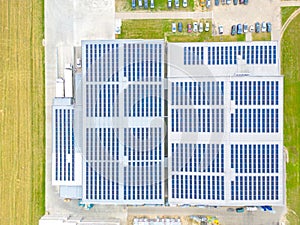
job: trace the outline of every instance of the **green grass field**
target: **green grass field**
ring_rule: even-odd
[[[292,13],[300,7],[297,6],[294,6],[290,7],[281,7],[281,13],[282,19],[281,24],[284,25],[284,24]]]
[[[271,33],[266,33],[268,32],[261,33],[263,32],[257,33],[253,32],[252,35],[252,40],[255,41],[271,41]]]
[[[170,42],[192,42],[215,41],[213,42],[220,41],[245,41],[245,35],[237,35],[233,36],[229,35],[217,36],[212,36],[211,33],[212,26],[210,22],[210,31],[208,32],[187,33],[187,24],[189,23],[193,24],[193,20],[175,20],[166,19],[162,20],[124,20],[122,23],[122,33],[116,37],[122,39],[165,39]],[[183,23],[183,33],[178,32],[174,33],[171,32],[171,27],[172,21],[176,23],[181,22]],[[202,20],[203,24],[206,20]]]
[[[40,217],[44,214],[45,196],[45,109],[44,60],[44,49],[42,45],[42,41],[44,32],[44,8],[43,1],[39,0],[1,0],[0,9],[0,60],[1,64],[0,71],[0,177],[0,197],[1,201],[0,220],[0,225],[37,225]]]
[[[284,34],[281,42],[282,54],[281,58],[282,64],[282,73],[285,77],[284,90],[285,88],[284,106],[284,144],[289,153],[289,163],[287,163],[287,199],[288,213],[287,217],[290,225],[300,224],[300,54],[299,56],[300,48],[300,36],[298,35],[300,31],[300,15],[298,15],[288,26]]]
[[[141,8],[139,8],[138,4],[138,0],[134,0],[136,1],[136,9],[134,10],[132,8],[132,0],[116,0],[116,11],[137,11],[137,12],[142,11],[146,12],[147,11],[162,11],[166,10],[169,11],[193,11],[194,9],[194,0],[188,0],[188,5],[185,9],[182,5],[183,0],[179,0],[180,5],[179,8],[175,9],[175,7],[174,0],[172,2],[172,8],[169,9],[167,6],[167,0],[154,0],[154,7],[152,10],[150,7],[150,0],[148,0],[148,10],[144,9],[144,0],[143,1],[143,7]]]

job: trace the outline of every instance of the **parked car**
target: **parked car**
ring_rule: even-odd
[[[203,22],[200,22],[199,25],[199,32],[203,32]]]
[[[192,25],[191,24],[187,24],[187,32],[190,33],[192,32]]]
[[[148,9],[148,0],[144,0],[144,8],[147,9]]]
[[[179,8],[179,0],[175,0],[175,8]]]
[[[77,68],[81,68],[81,58],[77,58],[76,60],[76,64]]]
[[[211,0],[206,0],[206,7],[209,8],[210,8],[211,4]]]
[[[244,4],[247,5],[248,4],[248,0],[244,0]]]
[[[223,34],[223,25],[219,25],[218,30],[219,28],[219,34]]]
[[[132,0],[132,9],[136,9],[136,1],[134,0]]]
[[[150,3],[150,8],[153,9],[155,7],[154,2],[154,0],[151,0]]]
[[[215,0],[215,5],[218,6],[219,4],[219,0]]]
[[[226,0],[226,4],[229,5],[231,4],[231,0]]]
[[[236,33],[236,25],[232,25],[231,30],[231,35],[235,35]]]
[[[240,5],[241,4],[244,4],[244,0],[239,0]]]
[[[178,31],[181,32],[182,32],[183,28],[183,26],[182,22],[179,22],[178,25]]]
[[[249,28],[249,31],[252,32],[254,31],[254,26],[252,24]]]
[[[266,22],[262,22],[261,27],[261,32],[266,32],[267,30]]]
[[[172,32],[175,33],[176,31],[176,23],[172,23]]]
[[[243,32],[246,33],[248,32],[248,24],[244,24],[243,27]]]
[[[187,7],[187,0],[183,0],[183,7]]]
[[[227,208],[226,212],[227,211],[228,212],[232,212],[236,211],[232,208]]]
[[[238,4],[238,0],[233,0],[233,4],[236,5]]]
[[[255,32],[258,33],[260,32],[260,24],[261,23],[257,22],[255,24]]]
[[[272,211],[273,210],[271,206],[264,206],[268,211]]]
[[[200,6],[203,7],[205,6],[206,2],[205,0],[200,0]]]
[[[253,206],[251,207],[247,207],[246,210],[249,211],[257,211],[257,207]]]
[[[172,0],[168,0],[168,8],[171,8],[172,6]]]
[[[222,0],[222,5],[226,4],[226,0]]]
[[[197,22],[193,22],[193,32],[198,32],[198,23]]]
[[[267,208],[264,206],[260,206],[261,211],[267,211]]]
[[[143,4],[142,5],[142,0],[138,0],[138,4],[140,8],[141,8]]]
[[[242,32],[242,26],[243,25],[239,24],[237,26],[237,34],[242,34],[243,30]]]
[[[244,208],[237,208],[236,211],[238,213],[243,213],[244,212]]]
[[[272,26],[270,22],[267,22],[267,32],[271,32],[272,30]]]
[[[205,31],[208,32],[210,27],[209,22],[206,22],[205,25]]]

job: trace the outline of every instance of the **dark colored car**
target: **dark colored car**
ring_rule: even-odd
[[[260,32],[260,24],[261,23],[257,22],[255,24],[255,32],[258,33]]]
[[[238,4],[238,0],[233,0],[233,4],[236,5]]]
[[[244,0],[239,0],[240,5],[241,4],[244,4]]]
[[[132,9],[136,9],[136,1],[134,0],[132,0]]]
[[[190,33],[192,32],[192,25],[191,24],[187,24],[187,32]]]
[[[272,211],[273,210],[271,206],[265,206],[265,207],[268,211]]]
[[[248,0],[244,0],[244,4],[247,5],[248,4]]]
[[[236,211],[238,213],[243,213],[244,212],[244,208],[237,208]]]
[[[270,22],[267,22],[267,32],[271,32],[272,30],[272,26]]]
[[[264,206],[260,206],[261,210],[263,211],[267,211],[267,208]]]
[[[218,6],[219,4],[219,0],[215,0],[215,5]]]
[[[243,25],[239,24],[237,26],[237,34],[242,34],[243,30],[242,32],[242,26]]]
[[[148,0],[144,0],[144,8],[147,9],[148,9]]]
[[[182,32],[183,28],[182,22],[179,22],[178,25],[178,31],[181,32]]]
[[[231,30],[231,35],[235,35],[236,33],[236,25],[232,25]]]

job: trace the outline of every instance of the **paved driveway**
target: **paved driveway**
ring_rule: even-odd
[[[244,213],[228,212],[226,207],[214,208],[213,207],[207,208],[200,208],[192,207],[188,208],[172,207],[128,207],[128,215],[134,215],[138,216],[143,215],[168,216],[168,215],[173,216],[179,216],[200,215],[204,215],[217,216],[217,217],[222,225],[277,225],[281,217],[284,212],[284,207],[272,207],[276,210],[274,214],[269,212],[263,212],[259,210],[252,212],[245,211]]]
[[[230,5],[223,5],[221,4],[218,6],[213,5],[213,23],[217,26],[221,23],[224,27],[224,34],[230,34],[230,30],[232,25],[242,23],[248,23],[248,25],[254,24],[256,22],[263,22],[263,21],[272,23],[272,40],[279,40],[280,36],[281,21],[280,6],[280,0],[249,0],[249,5],[233,5],[233,3]]]

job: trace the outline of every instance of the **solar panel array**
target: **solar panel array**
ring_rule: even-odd
[[[237,64],[238,58],[245,60],[246,64],[277,64],[277,44],[269,44],[269,42],[265,42],[263,43],[240,44],[234,45],[222,44],[218,43],[218,45],[212,43],[204,46],[185,46],[183,50],[183,64],[186,65],[233,65]]]
[[[55,142],[55,160],[55,181],[75,181],[75,162],[74,129],[73,121],[74,117],[74,109],[67,108],[61,107],[57,107],[53,109],[54,115],[54,128],[55,132],[53,133]]]
[[[277,62],[277,43],[273,42],[258,43],[240,43],[236,44],[222,43],[194,43],[172,44],[168,51],[175,52],[181,48],[183,60],[182,68],[176,69],[172,67],[168,73],[168,98],[169,102],[168,133],[168,171],[170,179],[168,181],[169,194],[168,199],[170,204],[188,204],[199,205],[203,204],[234,205],[243,204],[247,205],[266,204],[283,204],[283,185],[282,122],[282,77],[277,75],[271,77],[252,74],[240,76],[234,74],[211,77],[202,75],[197,76],[197,70],[203,70],[203,65],[220,65],[220,69],[225,71],[230,64],[238,64],[242,58],[246,64],[266,64],[276,66]],[[186,66],[192,67],[195,69],[185,71]],[[175,62],[176,58],[170,58]],[[177,71],[183,70],[181,74]],[[187,74],[191,71],[193,75]]]
[[[83,41],[83,75],[84,97],[83,106],[86,110],[83,120],[84,132],[84,152],[83,201],[99,203],[123,203],[125,199],[127,204],[163,203],[163,166],[164,152],[163,99],[163,82],[164,68],[163,63],[164,45],[163,41]],[[153,119],[161,122],[152,124]]]

